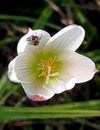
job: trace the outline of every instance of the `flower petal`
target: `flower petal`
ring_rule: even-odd
[[[66,85],[64,81],[60,80],[57,78],[53,79],[55,80],[50,80],[48,84],[49,85],[46,85],[48,89],[52,91],[56,94],[60,93],[64,91],[65,91],[65,87]]]
[[[33,60],[31,59],[35,59],[31,52],[27,53],[23,53],[19,55],[16,57],[16,61],[14,70],[18,79],[23,83],[29,83],[33,81],[34,81],[34,75],[32,65]]]
[[[42,101],[50,99],[53,95],[54,97],[54,92],[53,92],[46,88],[46,86],[39,83],[40,82],[35,81],[29,84],[22,84],[24,90],[26,94],[31,100],[36,101]]]
[[[15,66],[16,58],[14,59],[9,63],[8,68],[8,76],[9,80],[16,83],[20,83],[20,82],[16,76],[16,74],[14,70]]]
[[[69,51],[65,52],[64,52],[61,57],[60,57],[63,62],[65,65],[63,66],[65,70],[68,74],[69,75],[71,75],[76,78],[76,83],[80,83],[85,82],[92,79],[94,75],[97,71],[95,65],[93,61],[87,57],[79,54],[75,52]]]
[[[50,80],[49,84],[47,86],[48,89],[52,91],[56,94],[58,94],[64,92],[65,90],[69,90],[73,88],[75,85],[76,80],[77,79],[73,78],[67,81],[67,83],[64,82],[64,81],[57,78],[53,79],[55,80]],[[67,77],[66,76],[66,78],[67,78]]]
[[[18,43],[17,50],[18,54],[19,54],[25,51],[25,50],[29,50],[35,47],[36,48],[42,49],[46,43],[47,43],[50,38],[49,32],[48,34],[46,31],[42,30],[35,30],[29,29],[29,32],[22,37],[19,41]],[[32,36],[33,35],[34,36],[38,36],[39,38],[39,45],[36,46],[32,45],[29,44],[28,38]]]
[[[73,78],[68,82],[67,81],[66,86],[65,90],[69,90],[73,88],[75,86],[76,80],[77,79]]]
[[[69,26],[64,28],[60,31],[57,33],[52,37],[51,38],[48,42],[46,47],[50,49],[51,48],[53,47],[54,49],[55,50],[59,52],[60,53],[65,50],[69,50],[74,51],[80,46],[84,38],[85,33],[83,28],[81,26],[75,25],[71,25]]]

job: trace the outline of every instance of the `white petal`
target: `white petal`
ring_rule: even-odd
[[[19,54],[25,51],[25,50],[29,50],[33,48],[41,48],[42,49],[46,43],[47,43],[50,38],[49,32],[48,34],[46,31],[40,30],[33,30],[29,29],[29,32],[22,37],[19,41],[18,43],[17,50],[18,54]],[[27,40],[30,36],[34,35],[32,36],[38,36],[39,38],[39,45],[35,46],[34,45],[30,45],[28,40]]]
[[[66,77],[66,81],[68,82],[65,83],[64,81],[57,78],[53,79],[55,80],[50,80],[48,85],[47,86],[48,89],[52,91],[56,94],[64,92],[65,90],[69,90],[73,88],[75,85],[76,80],[77,79],[73,78],[67,81],[67,76]]]
[[[52,91],[56,94],[60,93],[64,91],[65,91],[65,89],[66,85],[64,81],[60,80],[57,78],[53,80],[50,80],[48,84],[49,85],[46,85],[48,89]]]
[[[23,53],[17,56],[16,59],[15,68],[14,68],[17,78],[23,83],[29,83],[33,81],[34,79],[34,75],[33,70],[32,66],[33,68],[32,64],[33,65],[32,63],[35,58],[34,59],[34,55],[31,54],[31,52],[27,53]]]
[[[66,72],[70,75],[71,75],[76,78],[76,83],[80,83],[85,82],[92,79],[94,75],[97,71],[95,65],[93,61],[87,57],[79,54],[75,52],[70,52],[66,51],[68,52],[64,52],[62,56],[63,57],[60,57],[63,62],[64,63],[65,63],[64,67]]]
[[[16,83],[20,83],[20,82],[16,76],[16,74],[14,70],[15,66],[16,58],[14,59],[9,63],[8,68],[8,77],[10,81],[11,79],[11,81]]]
[[[69,50],[74,51],[80,46],[84,38],[85,33],[83,28],[81,26],[75,25],[71,25],[69,26],[64,28],[60,31],[57,33],[52,37],[51,38],[48,42],[46,47],[50,49],[50,48],[54,47],[52,48],[60,53],[65,50]]]
[[[69,90],[73,88],[75,86],[76,80],[77,79],[73,78],[68,82],[66,84],[66,89],[64,90]]]
[[[54,92],[53,92],[49,90],[43,85],[36,81],[35,81],[30,84],[22,84],[24,90],[26,94],[31,100],[36,101],[41,101],[50,99],[53,95],[54,97]]]

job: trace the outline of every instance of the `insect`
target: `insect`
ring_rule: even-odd
[[[37,46],[38,45],[41,38],[41,37],[36,36],[32,35],[26,39],[28,40],[26,41],[29,41],[29,45],[32,45]]]

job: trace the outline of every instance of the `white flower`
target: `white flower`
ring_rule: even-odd
[[[64,28],[52,37],[45,31],[41,30],[33,30],[29,29],[29,32],[20,39],[17,49],[18,55],[16,58],[11,61],[9,65],[8,76],[10,80],[17,83],[21,83],[24,90],[27,95],[31,100],[36,101],[41,101],[50,99],[54,94],[56,94],[72,89],[75,85],[75,83],[80,83],[85,82],[93,78],[94,74],[98,71],[97,70],[93,61],[85,56],[81,55],[74,51],[81,45],[81,44],[84,38],[85,33],[83,28],[77,25],[71,25],[69,26]]]

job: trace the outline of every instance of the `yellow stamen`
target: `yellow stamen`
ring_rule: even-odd
[[[45,84],[48,84],[50,77],[54,77],[60,74],[57,72],[56,73],[55,66],[56,55],[55,57],[50,59],[49,61],[42,59],[41,59],[39,64],[37,65],[41,66],[37,69],[41,72],[38,76],[38,77],[45,76],[46,78]]]

